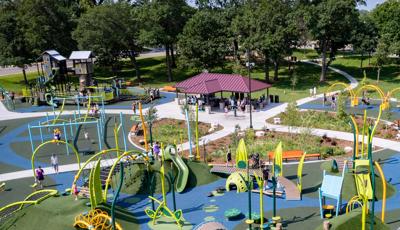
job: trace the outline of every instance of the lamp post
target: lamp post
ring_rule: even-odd
[[[250,107],[250,129],[254,128],[253,127],[252,120],[252,111],[251,94],[251,90],[252,92],[251,85],[251,67],[254,66],[254,63],[250,63],[250,49],[247,49],[247,61],[246,65],[248,69],[249,88]]]

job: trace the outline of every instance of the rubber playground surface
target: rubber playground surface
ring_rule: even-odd
[[[221,222],[229,229],[242,229],[240,224],[244,221],[245,215],[248,211],[247,204],[247,193],[237,193],[233,191],[211,197],[206,196],[220,186],[225,187],[225,179],[221,178],[215,182],[189,189],[183,193],[176,195],[177,207],[183,210],[186,225],[185,229],[205,221],[214,220]],[[288,229],[311,229],[321,224],[317,191],[322,179],[321,162],[315,163],[305,163],[303,171],[303,199],[299,201],[287,201],[283,199],[277,199],[278,214],[288,223]],[[41,118],[30,119],[12,120],[0,123],[1,131],[0,136],[1,150],[0,165],[6,167],[1,167],[1,173],[24,169],[31,169],[30,161],[31,151],[26,128],[28,123],[38,122]],[[146,196],[122,194],[119,199],[119,206],[124,207],[136,217],[141,229],[153,229],[149,224],[150,219],[144,214],[144,209],[150,205],[149,201]],[[400,154],[387,150],[383,150],[374,154],[375,160],[379,159],[388,182],[400,190],[400,179],[397,174],[400,166]],[[20,200],[32,191],[29,185],[33,183],[33,178],[26,178],[7,182],[7,190],[1,194],[2,199],[0,205]],[[49,166],[49,158],[52,152],[59,154],[60,163],[64,164],[75,162],[74,154],[66,155],[65,147],[52,145],[45,151],[39,153],[35,163],[45,166]],[[62,191],[70,187],[75,173],[70,172],[50,175],[46,177],[45,184],[46,188],[55,188]],[[387,200],[387,221],[393,229],[400,227],[400,219],[399,215],[400,205],[397,201],[400,199],[400,194],[396,193]],[[229,221],[224,218],[224,211],[231,208],[237,208],[244,214],[241,219],[234,221]],[[297,165],[286,165],[284,169],[285,176],[294,181],[296,180]],[[267,217],[271,217],[272,205],[272,198],[264,196],[264,207]],[[259,212],[259,195],[254,193],[251,195],[253,212]],[[175,229],[175,224],[170,224],[154,225],[155,229]],[[172,201],[172,194],[168,192],[167,201],[171,207]],[[381,200],[375,203],[377,212],[381,209]],[[108,133],[107,139],[112,146],[112,134]],[[127,129],[129,117],[125,117]],[[82,161],[88,157],[81,154]],[[91,148],[96,149],[97,145],[95,143]],[[38,139],[38,133],[33,136]],[[50,134],[45,138],[52,138]],[[109,129],[113,127],[111,122]]]
[[[229,229],[245,229],[244,221],[248,212],[248,198],[247,193],[237,193],[233,191],[218,194],[214,191],[219,187],[225,187],[226,178],[221,178],[214,182],[188,189],[182,193],[176,193],[176,200],[177,208],[183,210],[183,216],[185,220],[184,229],[189,229],[205,221],[215,220],[222,223]],[[287,201],[283,199],[277,199],[277,214],[282,217],[288,229],[313,229],[322,223],[319,213],[319,203],[317,191],[321,184],[322,178],[321,162],[305,163],[303,170],[303,196],[301,201]],[[31,169],[31,159],[32,151],[29,140],[27,125],[44,121],[44,118],[33,118],[31,119],[17,119],[0,122],[0,173],[7,173],[20,170]],[[387,181],[396,188],[395,194],[386,200],[386,223],[393,229],[400,228],[400,196],[398,192],[400,188],[400,178],[397,173],[400,166],[400,153],[389,150],[381,150],[374,154],[374,159],[380,162]],[[149,199],[143,195],[121,194],[117,204],[124,208],[135,216],[135,223],[142,229],[177,229],[170,219],[160,219],[155,226],[151,226],[149,217],[145,214],[144,209],[150,206]],[[7,181],[6,191],[0,193],[0,206],[21,200],[34,190],[29,186],[33,183],[33,178],[20,179]],[[60,164],[76,163],[75,155],[71,152],[68,156],[64,145],[50,144],[39,151],[34,163],[43,167],[50,166],[50,156],[54,153],[58,155]],[[80,152],[88,150],[98,152],[98,141],[95,127],[86,127],[91,140],[86,140],[81,129],[70,142],[77,146]],[[47,175],[44,184],[46,189],[56,189],[63,191],[71,186],[75,172]],[[113,132],[113,115],[108,115],[106,131],[102,139],[106,144],[106,149],[115,147]],[[84,201],[80,200],[76,205],[75,209],[72,201],[67,204],[70,212],[64,219],[72,226],[73,216],[85,210]],[[295,182],[297,178],[297,164],[292,165],[284,165],[284,176]],[[238,220],[230,221],[225,219],[224,212],[232,208],[239,209],[243,215]],[[272,198],[264,195],[264,210],[268,219],[272,217]],[[48,208],[52,205],[59,205],[56,209],[62,210],[64,204],[57,198],[50,198],[44,202],[42,208]],[[313,109],[329,110],[330,106],[323,107],[321,101],[314,101],[301,106],[302,108]],[[253,193],[251,195],[253,212],[259,212],[259,194]],[[52,140],[52,130],[43,130],[43,139]],[[124,116],[125,130],[129,130],[132,125],[129,116]],[[39,132],[34,132],[33,136],[35,147],[41,142]],[[374,203],[377,217],[382,207],[382,201],[378,200]],[[167,197],[168,206],[172,209],[172,194],[168,192]],[[373,105],[367,108],[370,113],[378,112],[377,106]],[[400,117],[400,111],[397,107],[393,109],[394,118]],[[91,156],[80,153],[81,163]],[[28,214],[29,210],[35,210],[39,207],[28,207],[23,213]],[[212,197],[206,196],[211,192],[216,195]],[[155,198],[160,198],[161,194],[157,194]],[[134,147],[128,143],[130,150]],[[345,194],[350,197],[356,194]],[[116,156],[110,154],[109,159]],[[114,193],[111,188],[110,193]],[[343,204],[347,203],[344,199]]]
[[[368,117],[377,117],[379,113],[379,109],[380,101],[376,100],[372,100],[370,105],[366,105],[361,103],[356,107],[351,107],[349,103],[346,104],[346,111],[348,114],[363,115],[365,109],[367,112]],[[335,112],[337,108],[332,107],[330,102],[328,101],[324,106],[323,101],[321,97],[310,102],[303,104],[298,107],[301,109],[315,110],[326,111],[331,111]],[[388,117],[388,112],[382,113],[382,119],[387,120],[393,121],[394,120],[400,119],[400,107],[399,107],[394,103],[393,102],[389,110],[391,113],[390,117]]]
[[[15,112],[23,113],[32,112],[53,112],[53,107],[49,105],[33,106],[29,103],[25,103],[17,102],[15,105]],[[147,108],[151,106],[159,105],[173,101],[176,95],[175,93],[165,92],[160,92],[161,98],[157,99],[152,102],[145,104],[143,104],[143,108]],[[132,101],[119,101],[117,102],[109,103],[105,103],[104,108],[107,109],[120,109],[131,110],[132,106]],[[77,110],[77,105],[70,105],[66,104],[64,107],[64,111],[70,111]],[[139,88],[134,88],[138,93],[142,93],[144,91]],[[81,107],[81,113],[86,113],[86,109]],[[56,114],[58,109],[56,108]],[[62,104],[62,101],[59,103]]]

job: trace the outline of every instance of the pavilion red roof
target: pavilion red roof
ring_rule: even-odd
[[[203,94],[207,94],[219,92],[224,91],[229,92],[250,93],[249,78],[242,76],[238,74],[230,74],[208,73],[201,73],[197,75],[176,84],[175,87],[182,90],[184,93]],[[271,87],[271,85],[257,80],[251,79],[251,92],[262,90]]]

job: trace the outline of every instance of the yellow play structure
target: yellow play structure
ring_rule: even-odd
[[[154,210],[148,206],[145,210],[146,215],[150,217],[152,220],[152,225],[156,224],[156,220],[164,216],[170,218],[172,218],[176,223],[179,229],[182,229],[183,213],[181,209],[175,210],[177,211],[172,211],[167,205],[166,197],[165,182],[164,153],[165,151],[163,143],[161,143],[161,157],[161,166],[160,170],[161,176],[162,200],[159,200],[149,195],[149,199],[157,203],[158,207]]]
[[[247,190],[246,181],[247,183],[247,177],[248,179],[247,173],[243,172],[234,172],[227,178],[225,186],[226,187],[226,191],[230,191],[232,185],[236,186],[237,193],[246,192]]]
[[[15,202],[7,205],[1,208],[0,209],[0,213],[6,213],[8,209],[12,210],[6,214],[10,215],[22,209],[27,205],[36,205],[48,198],[56,195],[58,192],[57,190],[49,189],[44,189],[46,190],[42,190],[36,191],[30,194],[22,201]],[[0,219],[2,218],[0,215]]]
[[[83,214],[81,214],[75,217],[74,227],[79,227],[80,229],[84,229],[109,230],[113,229],[112,226],[112,222],[111,218],[108,214],[108,213],[99,209],[93,209],[88,212]],[[115,223],[115,229],[113,230],[122,230],[122,227],[117,223]]]

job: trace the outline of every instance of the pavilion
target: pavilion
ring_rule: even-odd
[[[235,93],[238,95],[248,93],[251,99],[251,93],[265,89],[271,88],[271,85],[257,80],[251,79],[238,74],[232,74],[210,73],[201,73],[197,75],[178,83],[175,85],[176,89],[186,94],[197,94],[208,95],[220,92],[222,98],[222,92],[230,92]],[[269,94],[267,90],[267,99]]]

